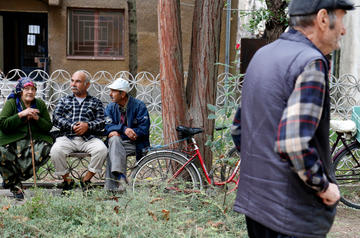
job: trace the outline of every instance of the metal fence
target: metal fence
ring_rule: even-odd
[[[109,89],[106,87],[117,78],[122,77],[128,80],[132,88],[136,90],[136,98],[142,100],[146,105],[150,114],[151,119],[150,138],[152,144],[163,144],[162,128],[161,105],[161,92],[160,88],[159,75],[154,75],[148,72],[140,72],[134,76],[126,71],[121,71],[115,74],[112,74],[106,71],[99,71],[92,75],[87,72],[91,79],[91,85],[88,91],[91,95],[101,99],[105,106],[111,101],[109,95]],[[37,97],[43,98],[51,114],[54,109],[59,98],[71,93],[70,86],[71,73],[65,70],[59,69],[50,74],[42,70],[36,70],[28,74],[18,69],[14,69],[6,75],[0,75],[0,109],[1,109],[7,97],[14,87],[18,78],[27,76],[34,79],[37,83]],[[333,118],[350,118],[352,106],[356,105],[360,105],[360,86],[357,78],[351,75],[345,75],[339,78],[331,77],[330,84],[331,109]],[[219,109],[225,105],[239,105],[241,100],[242,78],[229,74],[222,73],[218,76],[216,105]],[[38,175],[39,179],[50,180],[57,179],[53,174],[53,169],[50,162]],[[87,158],[81,158],[82,161],[69,162],[70,167],[75,171],[76,166],[80,164],[88,164]],[[229,118],[224,118],[223,114],[217,112],[217,117],[216,122],[225,121],[230,124]],[[103,179],[103,174],[97,178]],[[233,113],[236,108],[234,106]]]
[[[150,135],[151,145],[163,144],[162,127],[161,104],[161,92],[160,88],[159,75],[154,75],[148,72],[140,72],[134,76],[126,71],[121,71],[115,74],[112,74],[106,71],[99,71],[92,75],[85,71],[91,77],[91,85],[89,89],[89,94],[98,98],[103,102],[105,107],[111,101],[109,95],[110,90],[106,87],[113,82],[116,78],[121,77],[126,79],[130,82],[131,88],[136,90],[136,98],[142,100],[147,106],[151,119]],[[3,106],[7,97],[14,88],[19,78],[28,76],[36,81],[37,85],[37,94],[36,96],[44,100],[51,115],[57,103],[58,99],[71,93],[70,87],[71,73],[65,70],[59,69],[50,74],[42,70],[35,70],[28,74],[19,69],[15,69],[10,71],[7,75],[0,75],[0,111]],[[239,103],[241,88],[240,78],[227,74],[220,74],[218,78],[218,94],[216,104],[220,107],[227,103]],[[69,160],[68,163],[71,174],[76,178],[80,177],[83,172],[82,168],[88,164],[88,158],[75,158]],[[40,169],[37,175],[39,180],[47,181],[59,179],[53,174],[54,170],[51,163],[49,163]],[[231,92],[224,96],[229,79],[233,80],[232,85],[237,85],[231,88]],[[104,173],[96,176],[99,180],[104,178]]]
[[[91,85],[88,91],[93,96],[97,97],[103,102],[105,107],[111,101],[109,95],[109,89],[106,87],[113,82],[116,78],[121,77],[126,79],[130,82],[131,88],[136,90],[136,98],[142,100],[146,105],[151,116],[151,142],[154,144],[162,144],[161,99],[161,92],[160,88],[159,75],[154,75],[148,72],[141,72],[134,76],[126,71],[121,71],[115,74],[104,71],[100,71],[92,75],[87,72],[91,79]],[[47,105],[49,112],[53,111],[59,98],[71,93],[70,87],[71,73],[65,70],[57,70],[49,75],[44,71],[40,70],[36,70],[27,75],[26,73],[18,69],[14,69],[5,76],[0,77],[0,109],[1,109],[7,97],[14,88],[18,78],[27,76],[34,79],[37,83],[37,97],[42,98]],[[240,102],[241,83],[241,79],[230,74],[219,74],[218,79],[217,98],[216,103],[219,107],[230,102],[237,104]],[[233,80],[232,85],[237,85],[229,90],[232,93],[225,94],[226,88],[226,81],[230,78]]]
[[[331,106],[332,118],[349,119],[351,118],[352,108],[353,106],[360,105],[360,88],[359,79],[354,76],[349,74],[346,74],[338,78],[332,76],[330,82],[330,88]]]

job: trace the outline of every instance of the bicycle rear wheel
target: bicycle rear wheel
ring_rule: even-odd
[[[332,171],[335,175],[340,191],[341,197],[341,201],[346,205],[353,208],[360,209],[360,144],[357,142],[350,145],[348,150],[344,147],[342,150],[334,160],[332,166]]]
[[[159,189],[190,192],[202,189],[201,177],[196,167],[191,163],[184,167],[182,171],[174,179],[174,175],[187,161],[186,156],[174,151],[161,151],[157,152],[154,152],[144,157],[132,174],[132,187],[134,191],[139,188],[151,190],[154,189]]]

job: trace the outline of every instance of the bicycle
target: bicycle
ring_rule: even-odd
[[[330,123],[332,129],[336,134],[336,140],[331,149],[331,154],[334,154],[332,158],[331,172],[335,177],[338,184],[341,196],[341,202],[348,206],[353,208],[360,209],[360,144],[354,136],[356,129],[356,125],[353,121],[349,120],[343,121],[335,120],[331,120]],[[334,155],[336,148],[340,141],[344,144],[339,148]]]
[[[187,141],[187,148],[183,149],[158,149],[150,152],[139,161],[137,163],[131,175],[132,187],[134,192],[138,186],[145,186],[149,188],[158,187],[163,184],[165,190],[181,191],[186,192],[199,192],[203,187],[202,177],[199,170],[194,163],[197,159],[199,161],[205,178],[208,183],[217,186],[222,186],[231,183],[235,185],[230,191],[236,190],[238,184],[240,164],[241,161],[239,153],[234,146],[227,154],[227,156],[218,172],[215,168],[208,172],[196,141],[194,135],[202,133],[204,129],[198,128],[192,128],[181,126],[176,127],[179,140],[173,143],[179,143],[183,141]],[[220,181],[215,181],[214,177],[218,177]],[[234,162],[235,166],[231,163]]]

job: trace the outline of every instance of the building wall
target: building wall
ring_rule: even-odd
[[[65,69],[71,73],[78,69],[84,69],[88,71],[92,74],[101,70],[108,71],[113,74],[117,72],[129,69],[128,64],[128,27],[127,0],[60,0],[60,6],[49,6],[48,1],[30,0],[0,0],[0,11],[48,12],[48,49],[50,60],[50,73],[57,69]],[[90,60],[70,59],[66,57],[67,48],[67,10],[69,7],[90,8],[115,9],[124,9],[125,17],[124,59],[120,60],[100,60],[96,59]],[[157,6],[158,0],[136,0],[137,10],[138,50],[138,72],[143,71],[148,71],[154,74],[159,73],[159,56]],[[187,71],[190,54],[192,23],[194,5],[195,0],[180,0],[181,16],[182,38],[184,70]],[[220,63],[224,63],[225,41],[225,27],[226,11],[223,11],[222,32],[222,37],[220,57]],[[236,33],[232,32],[232,40],[230,46],[230,53],[234,56],[235,37]],[[237,19],[234,18],[232,22],[233,29],[236,28]],[[220,66],[219,72],[223,72]]]
[[[3,18],[4,17],[0,16],[0,70],[3,70],[4,68],[4,61],[3,52],[4,54],[3,47],[4,47],[3,44]]]
[[[158,0],[153,0],[141,1],[137,0],[137,18],[138,22],[137,26],[138,32],[138,71],[148,71],[154,73],[159,73],[159,56],[158,33],[157,4]],[[190,55],[190,48],[192,25],[192,21],[194,4],[194,0],[180,0],[181,14],[181,19],[183,52],[184,68],[187,69]]]
[[[13,11],[32,12],[47,12],[48,10],[48,5],[46,1],[32,0],[0,0],[0,11]]]
[[[50,71],[53,71],[57,69],[65,69],[70,72],[73,72],[79,69],[83,69],[93,74],[98,71],[102,70],[111,72],[112,73],[128,69],[128,53],[125,48],[128,44],[127,31],[125,33],[124,43],[125,45],[124,60],[101,60],[93,59],[95,60],[88,59],[84,60],[76,59],[68,59],[66,55],[67,47],[67,10],[69,7],[90,8],[115,9],[127,9],[126,1],[122,0],[108,0],[104,1],[92,0],[61,0],[61,6],[50,6],[48,15],[49,33],[48,38],[49,43]],[[127,29],[127,11],[125,11],[125,29]]]
[[[92,73],[102,70],[108,71],[114,73],[124,70],[128,70],[128,27],[127,4],[125,0],[107,0],[104,5],[104,1],[90,0],[63,0],[60,7],[49,7],[49,53],[51,60],[51,71],[60,68],[64,68],[69,71],[73,71],[80,68],[88,71]],[[125,9],[125,41],[124,60],[90,60],[66,59],[66,37],[67,7],[83,7],[85,6],[91,8]],[[147,0],[145,1],[137,1],[137,19],[138,41],[138,71],[148,71],[152,73],[159,73],[159,57],[157,13],[157,4],[158,0]],[[190,50],[193,4],[193,0],[181,1],[189,4],[181,4],[183,37],[184,64],[187,68]]]
[[[360,40],[358,31],[360,27],[360,8],[358,7],[352,11],[348,11],[344,19],[344,23],[346,30],[346,34],[342,37],[341,46],[340,67],[340,76],[347,74],[355,75],[356,79],[360,77]],[[360,6],[360,0],[353,0],[356,6]]]

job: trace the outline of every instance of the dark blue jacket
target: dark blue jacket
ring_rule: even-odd
[[[136,159],[138,160],[142,157],[142,153],[143,149],[150,146],[149,136],[150,120],[148,111],[145,104],[141,101],[133,97],[129,96],[126,115],[127,121],[127,126],[121,123],[120,122],[120,118],[121,112],[118,104],[113,102],[113,103],[108,104],[105,110],[106,123],[105,128],[106,135],[108,135],[111,131],[115,131],[119,132],[123,140],[130,140],[124,133],[126,128],[130,128],[134,130],[137,135],[137,138],[135,142],[136,148]]]
[[[331,227],[336,211],[335,207],[327,207],[311,188],[307,186],[291,168],[288,162],[281,159],[279,155],[274,151],[277,129],[283,112],[286,107],[288,99],[293,90],[297,78],[302,72],[307,64],[315,60],[322,60],[328,73],[328,62],[324,56],[304,35],[292,29],[289,33],[283,33],[279,39],[257,51],[250,63],[247,70],[242,91],[241,122],[241,164],[239,185],[234,210],[246,215],[269,228],[284,234],[300,237],[324,237]],[[315,146],[326,171],[329,181],[333,181],[329,174],[330,157],[329,152],[329,128],[330,106],[327,72],[325,80],[327,85],[322,115],[317,130],[310,142]]]

